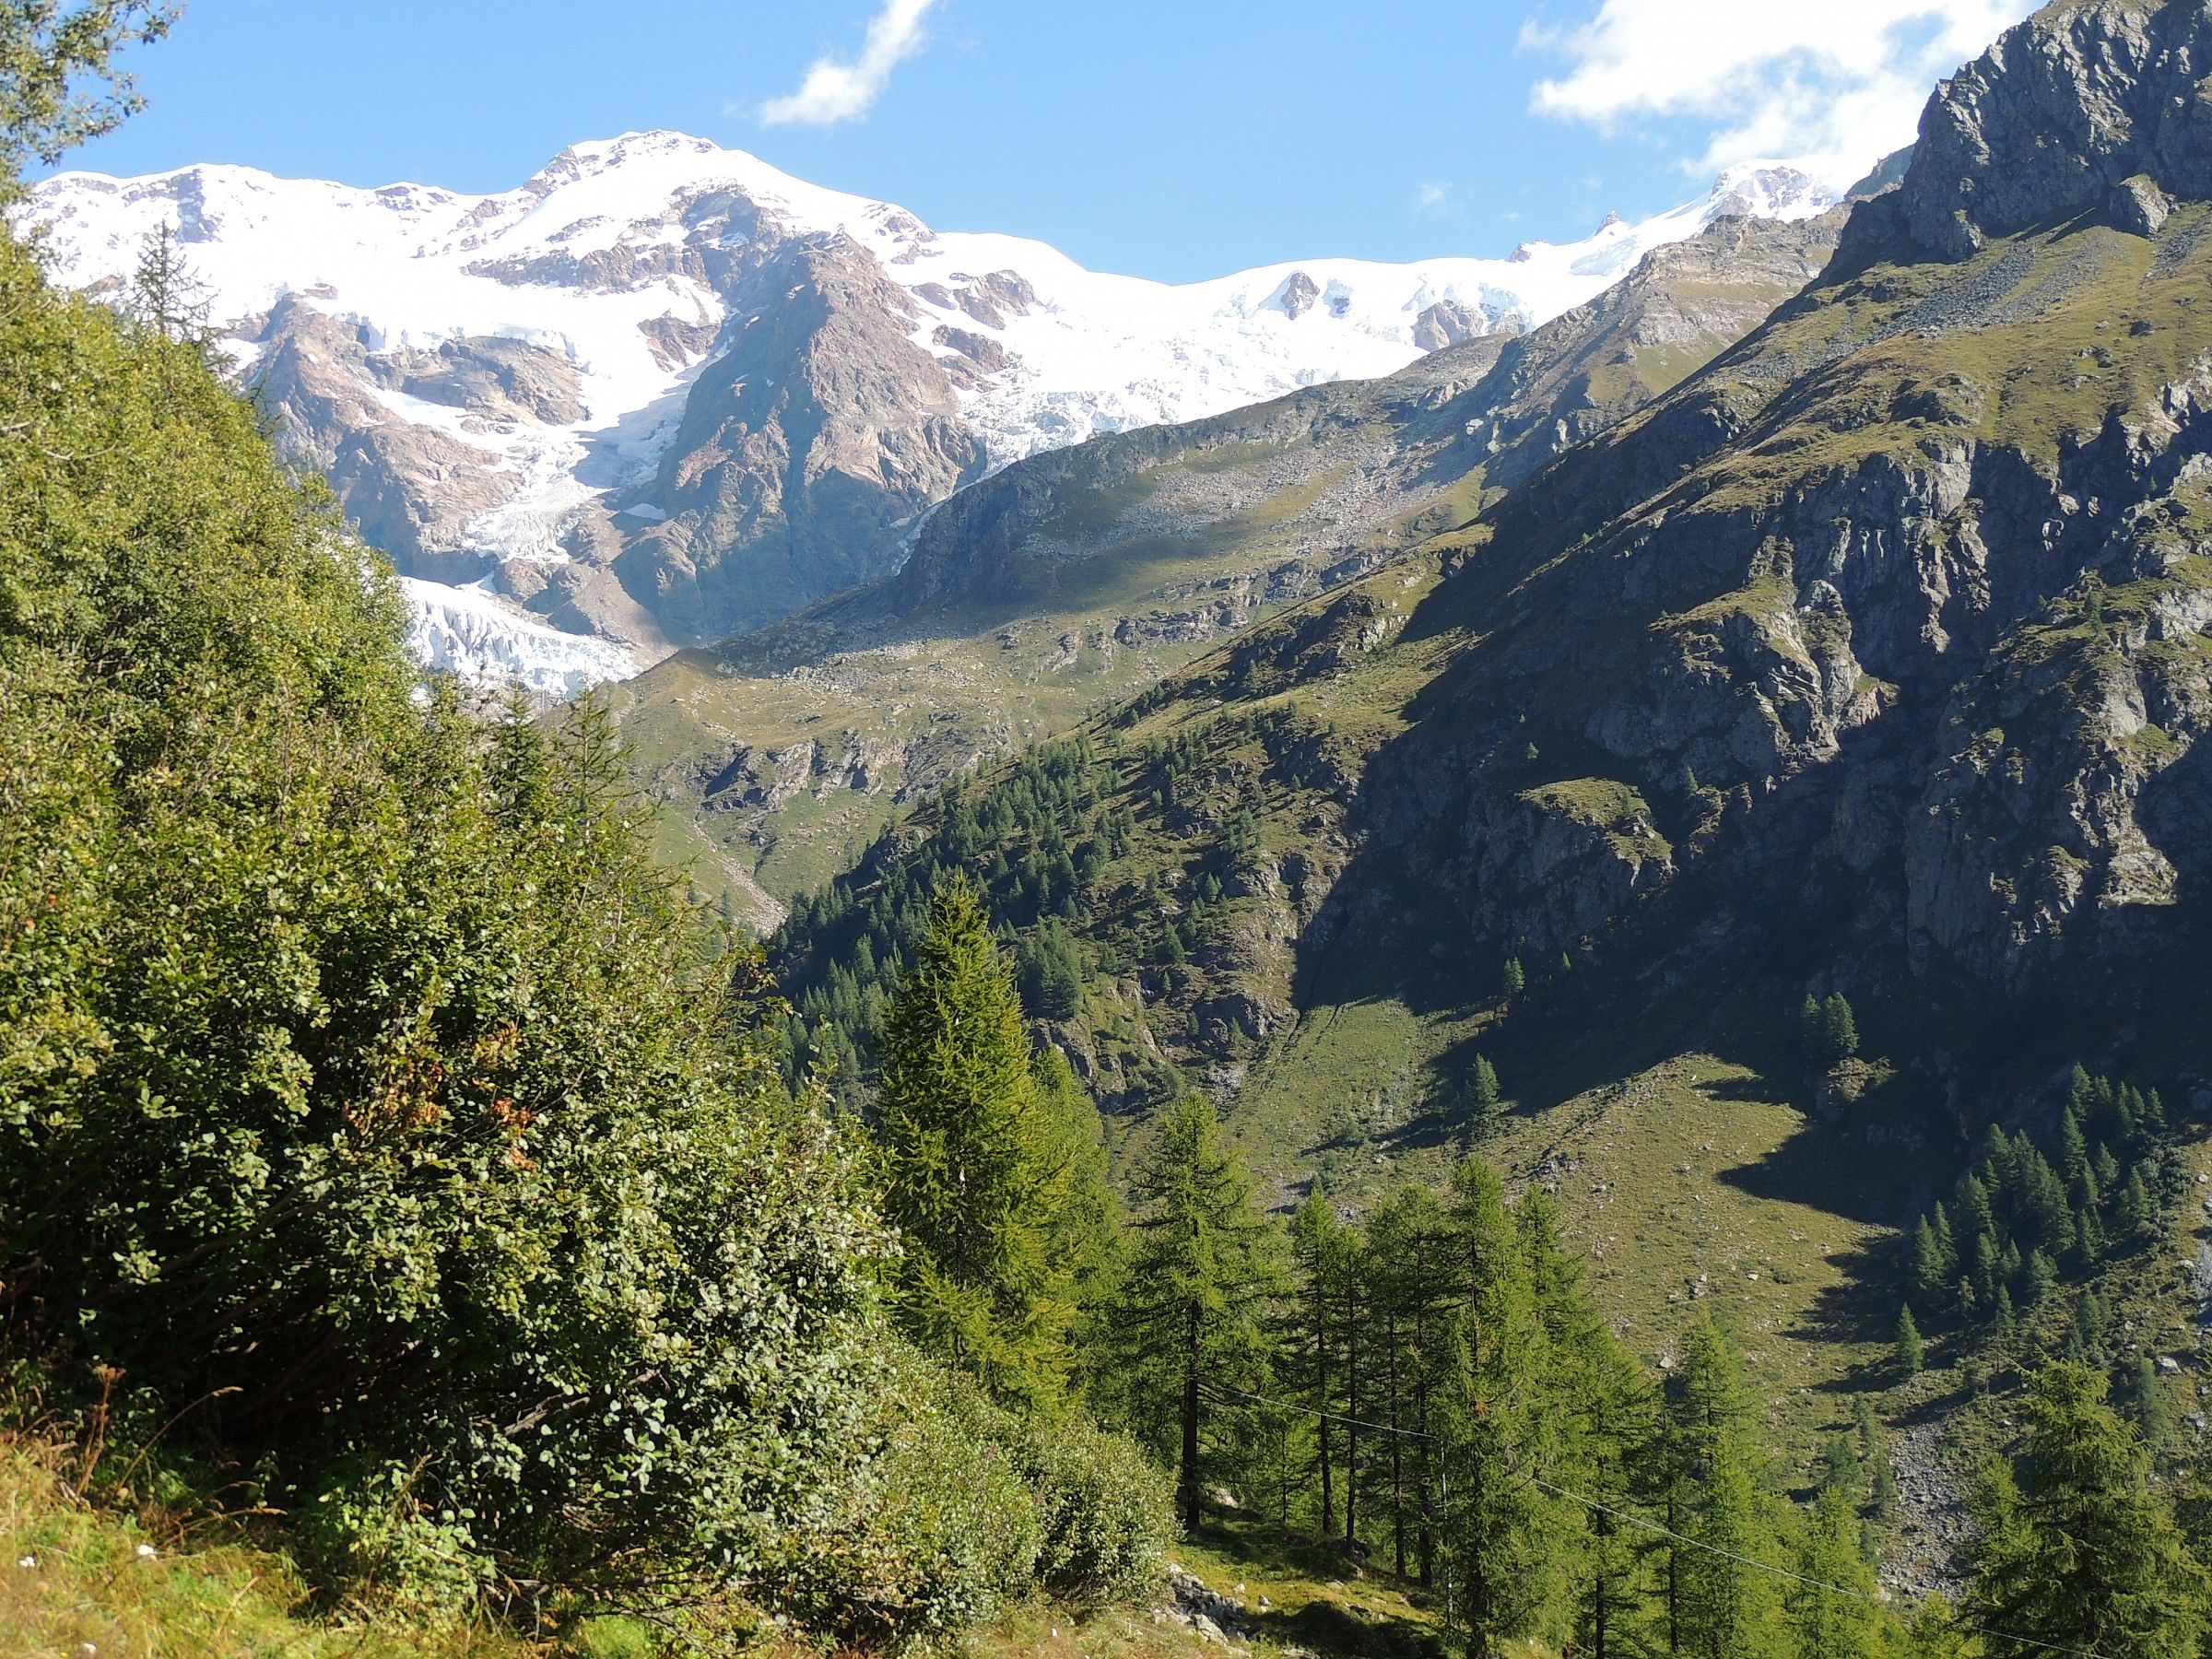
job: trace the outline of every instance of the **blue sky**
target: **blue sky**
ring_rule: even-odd
[[[134,60],[150,109],[72,163],[127,174],[215,159],[369,185],[407,179],[483,193],[513,187],[568,143],[638,128],[677,128],[751,151],[810,181],[900,203],[936,226],[1034,235],[1096,266],[1182,281],[1283,259],[1502,253],[1522,238],[1585,235],[1610,208],[1639,217],[1695,194],[1716,166],[1752,155],[1818,154],[1837,173],[1910,136],[1912,114],[1936,77],[2030,8],[2029,0],[192,0],[174,35]]]

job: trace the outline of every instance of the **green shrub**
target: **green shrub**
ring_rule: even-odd
[[[738,1032],[751,1017],[713,935],[652,860],[605,720],[586,709],[552,729],[465,719],[448,696],[421,700],[390,579],[269,453],[253,410],[208,372],[196,349],[47,289],[23,249],[0,245],[0,1316],[200,1414],[194,1427],[268,1478],[323,1559],[420,1578],[438,1594],[489,1571],[541,1584],[637,1578],[653,1558],[743,1578],[786,1531],[830,1512],[861,1458],[878,1230],[844,1140]]]
[[[1015,1420],[985,1400],[973,1383],[912,1354],[900,1359],[892,1383],[881,1394],[882,1453],[865,1478],[851,1488],[843,1511],[817,1535],[797,1538],[774,1594],[806,1622],[859,1643],[928,1641],[987,1618],[1033,1590],[1041,1540],[1039,1509],[1020,1459],[1006,1449],[1022,1441]]]
[[[1041,1546],[1036,1571],[1041,1584],[1053,1594],[1068,1600],[1135,1600],[1155,1589],[1164,1574],[1169,1549],[1176,1535],[1170,1481],[1128,1438],[1101,1430],[1079,1416],[1034,1427],[1024,1442],[1028,1477],[1035,1491],[1041,1524]]]

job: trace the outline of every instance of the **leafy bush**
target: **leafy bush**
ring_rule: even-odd
[[[1135,1600],[1150,1593],[1160,1581],[1175,1535],[1170,1481],[1128,1438],[1101,1430],[1078,1416],[1033,1427],[1025,1444],[1027,1474],[1035,1490],[1041,1531],[1036,1575],[1046,1590],[1070,1600]]]
[[[606,722],[587,709],[552,729],[465,719],[447,696],[421,700],[391,581],[272,457],[252,408],[209,373],[195,348],[49,290],[21,247],[0,253],[0,1312],[188,1406],[229,1451],[269,1467],[277,1501],[309,1515],[328,1559],[392,1565],[450,1587],[493,1571],[537,1584],[638,1574],[641,1557],[674,1557],[737,1577],[756,1570],[782,1532],[829,1512],[860,1460],[877,1228],[843,1138],[747,1044],[750,957],[725,955],[648,853]]]
[[[973,1383],[911,1353],[901,1355],[879,1400],[883,1451],[864,1479],[854,1484],[841,1512],[815,1535],[795,1539],[774,1594],[807,1621],[853,1641],[873,1643],[928,1640],[982,1619],[1029,1593],[1034,1583],[1041,1540],[1039,1508],[1020,1461],[1006,1449],[1022,1441],[1018,1424],[983,1398]]]

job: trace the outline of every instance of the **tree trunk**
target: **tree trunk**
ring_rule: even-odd
[[[1359,1418],[1360,1411],[1359,1339],[1359,1321],[1356,1288],[1347,1284],[1346,1320],[1347,1406],[1344,1538],[1347,1546],[1356,1541],[1357,1512],[1359,1487]]]
[[[1669,1653],[1680,1653],[1681,1645],[1680,1624],[1679,1547],[1670,1541],[1666,1562],[1666,1610]],[[1679,1516],[1675,1494],[1670,1490],[1667,1501],[1667,1529],[1671,1534],[1679,1532]]]
[[[1405,1520],[1403,1442],[1400,1428],[1397,1344],[1394,1306],[1388,1315],[1386,1338],[1388,1361],[1387,1382],[1390,1402],[1391,1452],[1393,1510],[1393,1536],[1395,1574],[1402,1582],[1406,1574],[1406,1547]]]
[[[1326,1305],[1326,1289],[1324,1266],[1316,1265],[1314,1309],[1316,1348],[1317,1416],[1321,1488],[1320,1535],[1324,1543],[1334,1531],[1334,1507],[1329,1412],[1330,1406]]]
[[[1194,1301],[1188,1307],[1186,1333],[1186,1361],[1182,1410],[1182,1448],[1181,1475],[1182,1520],[1186,1532],[1195,1531],[1200,1517],[1199,1448],[1199,1360],[1201,1309]]]
[[[1595,1512],[1596,1531],[1598,1539],[1595,1576],[1592,1659],[1608,1659],[1609,1586],[1607,1573],[1611,1516],[1603,1509]],[[1605,1464],[1602,1458],[1598,1465],[1601,1489],[1603,1486]]]
[[[1417,1301],[1415,1408],[1417,1430],[1420,1435],[1417,1478],[1420,1522],[1418,1539],[1419,1582],[1424,1588],[1433,1588],[1435,1503],[1431,1465],[1432,1449],[1427,1413],[1427,1358],[1424,1307]]]

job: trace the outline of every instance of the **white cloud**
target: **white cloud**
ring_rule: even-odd
[[[760,116],[765,124],[830,125],[865,115],[884,91],[894,68],[922,49],[924,40],[924,25],[936,0],[887,0],[870,24],[860,56],[850,64],[829,56],[818,59],[810,66],[798,90],[765,104]]]
[[[1417,192],[1417,204],[1424,212],[1441,213],[1449,204],[1453,186],[1447,182],[1423,183]]]
[[[1709,118],[1715,123],[1707,149],[1688,165],[1707,174],[1736,161],[1768,158],[1800,158],[1831,182],[1847,185],[1885,154],[1911,141],[1933,85],[2033,9],[2037,0],[1603,0],[1594,18],[1579,29],[1524,28],[1523,45],[1568,58],[1567,73],[1537,83],[1531,101],[1536,112],[1610,128],[1639,116]]]

